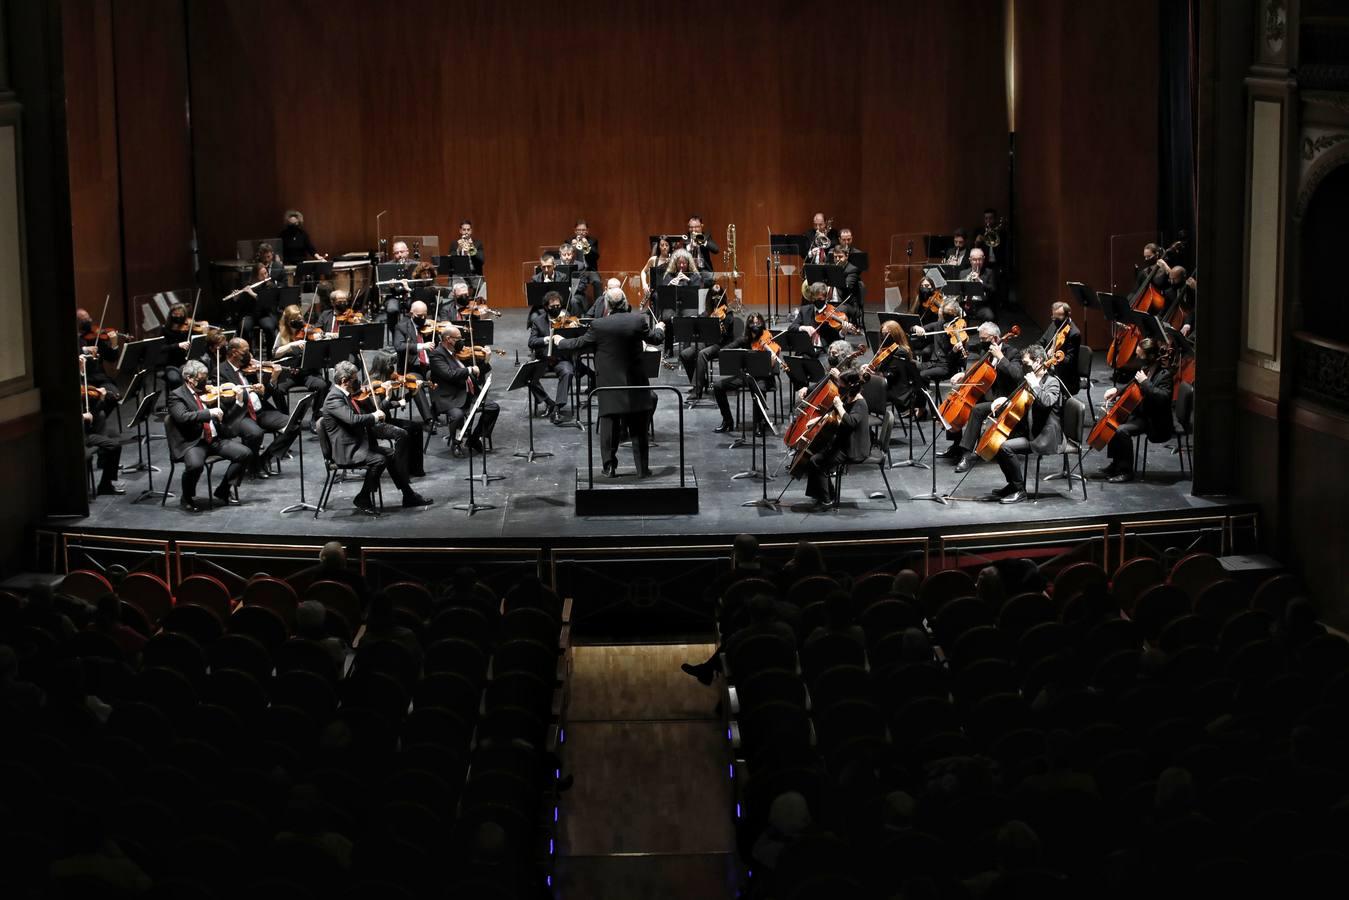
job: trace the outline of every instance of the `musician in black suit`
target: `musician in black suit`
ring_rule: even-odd
[[[99,402],[105,407],[105,411],[111,412],[120,401],[121,397],[114,378],[109,374],[105,364],[115,364],[119,356],[121,335],[116,332],[94,336],[97,326],[87,309],[77,307],[76,314],[79,354],[90,358],[94,362],[86,368],[86,378],[89,386],[101,388],[104,392]]]
[[[1061,412],[1064,399],[1060,380],[1047,370],[1044,348],[1037,344],[1032,344],[1023,349],[1020,362],[1023,373],[1023,381],[1031,390],[1034,399],[1025,415],[1015,426],[1010,437],[1000,447],[995,458],[1008,484],[992,493],[1004,504],[1016,503],[1026,499],[1022,466],[1018,454],[1030,450],[1041,455],[1055,453],[1062,440]],[[998,417],[1007,401],[1007,397],[994,402],[990,414]]]
[[[431,380],[429,354],[437,345],[433,335],[423,334],[423,329],[427,324],[428,307],[418,299],[409,306],[409,315],[400,319],[394,327],[392,346],[397,362],[404,374],[411,373],[421,376],[423,380]],[[429,422],[432,417],[429,402],[424,391],[419,390],[411,398],[417,407],[423,422]]]
[[[838,243],[840,234],[837,230],[833,229],[823,213],[817,211],[812,218],[812,227],[800,238],[801,253],[807,262],[822,264],[827,260],[829,251]]]
[[[941,306],[937,320],[925,328],[916,326],[911,332],[914,347],[918,350],[930,345],[931,351],[929,362],[920,368],[919,373],[923,380],[922,387],[947,379],[963,369],[968,355],[965,341],[958,340],[954,343],[944,329],[961,317],[961,306],[954,300],[946,300]]]
[[[711,257],[721,252],[719,246],[705,233],[703,219],[699,214],[692,214],[688,221],[688,229],[686,245],[685,249],[691,254],[697,272],[705,274],[706,280],[710,281],[713,270]]]
[[[850,368],[838,373],[836,377],[839,388],[831,412],[839,417],[838,426],[827,446],[810,454],[805,462],[807,483],[806,494],[818,504],[829,504],[833,499],[828,472],[844,462],[861,462],[869,457],[871,449],[870,421],[868,406],[862,395],[862,375],[856,370]]]
[[[561,320],[566,314],[561,293],[549,290],[543,297],[544,305],[531,312],[528,325],[528,345],[533,352],[535,359],[543,361],[543,366],[529,386],[530,393],[545,403],[547,417],[555,423],[565,422],[568,417],[567,409],[575,370],[574,354],[555,350],[552,339],[554,322]],[[558,382],[554,399],[550,398],[538,382],[544,370],[556,372]]]
[[[593,319],[602,318],[621,313],[625,313],[633,311],[621,287],[619,280],[615,278],[609,280],[606,290],[597,297],[594,303],[585,313],[585,317]]]
[[[957,228],[953,233],[953,245],[947,252],[942,260],[942,265],[966,266],[968,259],[969,249],[967,245],[967,234],[964,228]]]
[[[575,224],[574,234],[562,243],[573,245],[589,270],[594,271],[598,269],[599,251],[598,239],[589,232],[588,225],[584,219],[578,219]]]
[[[249,340],[255,339],[255,330],[261,328],[268,344],[275,340],[278,324],[278,315],[279,286],[284,283],[284,273],[279,281],[262,262],[255,265],[247,283],[243,288],[243,292],[235,297],[239,334]]]
[[[1060,349],[1064,354],[1063,361],[1054,366],[1053,370],[1060,380],[1070,396],[1074,396],[1079,392],[1081,385],[1081,377],[1078,372],[1081,344],[1081,332],[1071,320],[1069,304],[1059,300],[1051,306],[1051,321],[1044,334],[1038,343],[1048,351],[1052,350],[1058,332],[1066,327],[1068,332]]]
[[[749,378],[747,374],[719,377],[711,388],[722,417],[720,425],[713,430],[719,433],[724,433],[734,429],[734,424],[727,395],[728,391],[744,389],[748,384]],[[744,334],[725,345],[725,349],[752,349],[755,342],[760,339],[766,329],[766,319],[761,313],[752,313],[747,317]],[[766,396],[773,391],[773,378],[765,378],[759,380],[759,388]],[[757,429],[762,424],[757,404],[754,408],[754,420]],[[772,370],[780,368],[776,358],[772,363]]]
[[[842,246],[845,250],[850,260],[855,260],[852,254],[862,252],[855,246],[853,232],[848,228],[843,228],[838,233],[838,246]],[[859,265],[859,272],[865,272],[869,267],[869,263]]]
[[[594,320],[584,335],[569,339],[553,335],[557,349],[562,351],[594,348],[599,388],[617,386],[645,386],[649,383],[643,364],[644,344],[659,344],[663,339],[664,326],[658,322],[653,328],[648,315],[637,313],[618,313]],[[634,461],[639,476],[650,476],[648,427],[656,406],[655,394],[649,391],[601,391],[598,395],[603,473],[609,477],[617,476],[617,448],[622,439],[620,426],[625,426],[632,441]],[[605,295],[612,303],[622,299],[622,291],[609,290]]]
[[[228,341],[225,355],[221,360],[217,377],[220,384],[233,384],[241,388],[233,403],[227,404],[221,430],[225,436],[241,441],[253,454],[253,472],[261,478],[268,478],[269,462],[284,454],[295,439],[297,431],[293,428],[288,434],[283,432],[289,417],[277,404],[279,394],[274,378],[262,371],[251,373],[243,371],[253,362],[248,342],[240,337]],[[267,433],[273,436],[264,452],[262,442]]]
[[[1172,266],[1167,273],[1168,287],[1162,292],[1167,304],[1161,319],[1169,324],[1179,312],[1180,324],[1179,330],[1182,335],[1188,337],[1194,329],[1195,321],[1195,298],[1196,282],[1183,266]]]
[[[588,265],[584,257],[577,253],[575,247],[569,242],[559,246],[557,253],[558,265],[573,267],[571,281],[572,303],[583,308],[592,296],[598,301],[604,289],[599,274]]]
[[[967,281],[978,281],[983,285],[984,291],[982,304],[973,308],[971,315],[976,321],[991,322],[995,320],[993,309],[994,296],[996,291],[996,279],[994,271],[985,264],[985,253],[983,249],[976,247],[968,253],[968,266],[961,271],[959,279]]]
[[[829,345],[838,340],[845,334],[856,334],[859,330],[848,321],[841,329],[828,322],[817,323],[815,316],[827,306],[830,293],[829,286],[822,282],[817,282],[804,287],[804,301],[787,327],[789,331],[801,331],[809,336],[817,358],[826,354]],[[788,374],[792,385],[798,389],[807,386],[809,380],[800,367],[789,367]]]
[[[848,248],[841,243],[834,246],[831,252],[831,263],[842,270],[844,285],[842,289],[834,289],[835,303],[847,316],[850,322],[859,326],[863,322],[864,296],[865,287],[861,281],[861,269],[849,260]]]
[[[1173,432],[1172,394],[1173,390],[1173,373],[1167,361],[1162,355],[1160,346],[1153,338],[1145,338],[1138,343],[1133,363],[1137,367],[1133,377],[1142,392],[1142,402],[1118,428],[1108,445],[1107,452],[1111,463],[1100,471],[1113,483],[1131,482],[1134,477],[1134,458],[1133,437],[1145,433],[1149,442],[1160,443],[1169,439]],[[1105,392],[1104,401],[1107,405],[1124,389],[1112,387]]]
[[[191,360],[183,364],[181,370],[183,383],[169,393],[167,403],[166,435],[171,457],[182,462],[184,468],[181,485],[180,507],[193,513],[199,509],[195,497],[195,489],[204,469],[207,455],[217,455],[229,459],[229,466],[214,494],[215,499],[222,504],[238,504],[231,494],[231,488],[237,487],[253,454],[242,442],[223,436],[222,427],[225,414],[218,402],[208,408],[198,396],[207,384],[207,370],[199,361]]]
[[[470,257],[471,274],[480,276],[483,271],[484,260],[482,242],[473,236],[473,226],[470,220],[465,219],[460,222],[459,236],[454,246],[452,255]]]
[[[391,328],[395,325],[405,309],[411,301],[411,286],[406,283],[411,277],[418,261],[413,258],[406,242],[399,240],[393,243],[388,264],[394,264],[398,267],[390,273],[387,269],[384,274],[391,275],[387,280],[395,283],[378,285],[379,295],[383,298],[387,325]]]
[[[279,235],[282,243],[282,257],[285,265],[297,265],[309,258],[326,259],[324,255],[318,252],[303,225],[304,217],[300,211],[292,209],[285,213],[285,225]]]
[[[432,501],[413,490],[408,479],[404,443],[407,439],[407,431],[386,423],[384,411],[365,412],[354,398],[361,388],[360,373],[356,366],[347,361],[341,361],[333,369],[333,383],[324,399],[321,425],[328,438],[333,462],[342,465],[365,465],[366,472],[361,490],[353,500],[353,505],[364,512],[374,514],[376,510],[374,495],[381,473],[387,469],[395,485],[403,494],[403,507],[429,506]],[[380,439],[391,439],[395,447],[390,451],[379,444]]]
[[[692,387],[685,404],[690,406],[705,394],[710,368],[710,361],[718,357],[721,349],[729,345],[735,340],[737,319],[730,311],[725,290],[721,285],[714,283],[709,289],[706,305],[706,315],[711,316],[718,310],[723,310],[719,322],[718,338],[715,342],[702,347],[692,344],[683,347],[678,355]]]
[[[586,307],[585,293],[580,289],[588,280],[578,277],[569,277],[557,270],[558,257],[550,252],[542,255],[539,265],[531,278],[532,283],[554,283],[558,285],[559,296],[565,296],[564,307],[565,314],[579,317],[584,315]],[[593,272],[586,272],[596,278]]]
[[[1011,347],[1003,344],[1001,330],[995,323],[987,322],[980,325],[978,331],[979,338],[986,344],[989,364],[993,366],[995,377],[993,385],[987,389],[981,401],[974,406],[966,423],[960,431],[949,434],[953,442],[940,457],[947,459],[960,459],[955,471],[962,473],[968,470],[979,460],[974,451],[995,401],[1006,398],[1022,383],[1023,373],[1018,354],[1010,353]],[[964,381],[965,372],[958,372],[951,376],[952,391]]]
[[[461,361],[456,354],[463,346],[462,331],[455,325],[446,325],[441,329],[439,345],[429,353],[431,377],[436,386],[432,398],[436,414],[446,414],[450,431],[447,440],[455,457],[463,456],[463,452],[456,435],[491,368],[489,359]],[[478,420],[467,439],[473,450],[483,452],[482,438],[490,437],[500,411],[495,401],[484,401]]]
[[[116,481],[120,471],[121,443],[119,438],[107,433],[107,413],[100,402],[100,398],[87,398],[82,416],[86,447],[96,450],[101,476],[96,488],[97,495],[116,495],[125,494],[125,489]],[[94,358],[81,355],[78,359],[81,373],[85,372],[87,363],[90,368],[98,364]]]

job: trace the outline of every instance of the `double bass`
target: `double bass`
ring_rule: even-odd
[[[982,399],[995,382],[997,375],[991,352],[986,353],[967,372],[959,385],[948,394],[940,409],[941,417],[953,428],[963,428],[968,421],[973,409]],[[1019,326],[1013,325],[1003,337],[1003,343],[1020,335]]]
[[[985,461],[992,461],[1007,440],[1011,438],[1014,430],[1030,409],[1034,402],[1035,396],[1029,382],[1024,381],[1008,398],[1006,403],[980,437],[975,449],[975,454]],[[1058,350],[1047,356],[1044,363],[1046,372],[1064,359],[1064,352]]]

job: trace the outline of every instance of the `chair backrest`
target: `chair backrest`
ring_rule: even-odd
[[[1069,397],[1064,401],[1062,418],[1063,434],[1066,440],[1075,445],[1080,445],[1082,438],[1082,433],[1085,417],[1085,404],[1076,397]]]
[[[343,616],[348,624],[354,627],[360,624],[362,613],[360,602],[354,590],[345,583],[326,579],[313,582],[305,592],[305,600],[318,600],[329,612],[335,612]]]
[[[1094,359],[1094,349],[1084,344],[1079,348],[1078,363],[1078,374],[1081,379],[1088,379],[1090,375]]]
[[[194,604],[210,609],[222,620],[229,615],[231,607],[229,590],[220,580],[213,576],[204,574],[194,574],[184,579],[179,583],[176,597],[178,604]]]
[[[77,570],[68,574],[63,578],[59,588],[59,592],[93,603],[102,595],[112,591],[112,587],[109,581],[100,573],[90,570]]]
[[[321,420],[317,432],[321,454],[326,464],[333,465],[332,454],[332,445],[330,436],[326,427],[326,416],[325,420]]]
[[[1174,404],[1174,416],[1182,432],[1187,433],[1191,432],[1194,404],[1194,386],[1185,382],[1177,386],[1177,394]]]
[[[299,600],[293,587],[288,583],[279,579],[270,577],[259,577],[248,584],[243,593],[241,602],[245,605],[263,606],[278,614],[285,623],[288,629],[293,629]]]
[[[134,605],[142,611],[152,623],[158,623],[172,608],[174,600],[168,584],[159,576],[149,572],[134,572],[127,575],[118,588],[118,595],[124,600]]]

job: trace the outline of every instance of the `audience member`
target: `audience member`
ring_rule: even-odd
[[[138,657],[148,639],[138,631],[121,622],[121,601],[115,593],[105,593],[99,597],[96,606],[96,615],[91,629],[108,635],[120,648],[124,660],[133,661]]]
[[[398,625],[395,621],[393,602],[389,594],[382,590],[375,593],[371,601],[367,615],[365,632],[361,639],[361,645],[383,641],[398,643],[406,649],[419,664],[422,658],[422,648],[414,632],[406,626]]]
[[[366,580],[359,570],[348,566],[347,552],[341,542],[331,541],[324,544],[319,553],[319,561],[316,565],[303,569],[286,579],[301,597],[309,586],[318,581],[335,581],[346,585],[354,591],[364,611],[370,600],[370,590]]]
[[[834,590],[825,594],[824,601],[828,618],[826,625],[816,627],[806,638],[804,645],[808,647],[826,635],[837,634],[851,638],[861,647],[866,647],[866,636],[861,626],[856,623],[852,600],[849,594],[840,590]]]
[[[332,659],[337,672],[342,673],[346,659],[347,647],[341,639],[328,633],[326,629],[327,610],[318,600],[302,601],[297,608],[296,627],[296,637],[310,641],[321,647]]]

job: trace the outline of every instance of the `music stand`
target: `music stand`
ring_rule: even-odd
[[[483,510],[496,509],[494,505],[477,503],[474,494],[474,484],[477,477],[473,473],[474,448],[471,440],[467,444],[468,449],[469,475],[465,478],[469,483],[469,498],[467,504],[456,504],[453,508],[467,511],[470,517],[478,511]],[[490,372],[479,390],[475,400],[464,420],[455,440],[462,445],[473,421],[480,411],[482,405],[490,390],[492,377]],[[486,460],[484,455],[482,475],[484,486],[489,485],[492,480],[505,478],[501,475],[489,476],[486,470]]]
[[[848,262],[857,268],[859,273],[865,273],[869,268],[869,255],[867,251],[853,250],[848,257]]]
[[[296,267],[295,280],[297,285],[301,287],[302,292],[305,285],[312,284],[322,281],[332,279],[334,268],[332,261],[324,260],[304,260]]]
[[[126,392],[118,404],[118,414],[120,423],[120,406],[128,400],[133,394],[139,396],[137,414],[145,399],[144,386],[147,370],[141,369],[132,376],[128,383]],[[144,450],[142,446],[142,440],[148,441],[152,438],[147,434],[141,434],[138,428],[137,444],[138,450],[138,460],[136,464],[119,467],[119,472],[126,473],[149,470],[160,471],[157,467],[149,466],[144,456]]]
[[[718,358],[723,377],[739,377],[746,383],[739,393],[738,413],[740,420],[740,437],[733,440],[727,449],[734,449],[746,444],[746,425],[743,410],[743,399],[745,390],[749,390],[751,397],[758,397],[761,391],[759,380],[771,377],[771,353],[763,350],[757,351],[746,349],[729,349],[722,351]],[[749,472],[738,473],[732,478],[758,476],[758,471],[753,469],[753,461]]]
[[[968,311],[977,303],[984,301],[986,296],[986,287],[981,281],[960,279],[958,280],[948,280],[942,290],[943,295],[948,298],[959,297],[962,308]]]
[[[381,350],[384,345],[384,335],[386,328],[383,323],[369,323],[365,324],[343,324],[339,326],[339,340],[346,339],[354,340],[357,348],[362,351],[370,351]]]
[[[479,273],[474,272],[473,257],[467,256],[460,254],[456,254],[448,257],[449,263],[449,274],[466,278],[473,277]]]
[[[916,460],[913,455],[912,433],[913,427],[907,431],[908,438],[906,442],[908,459],[890,463],[890,469],[906,467],[921,468],[929,468],[926,464],[922,462],[922,455]],[[902,357],[897,361],[903,370],[909,385],[916,386],[923,381],[916,360],[906,357]]]
[[[905,334],[907,336],[913,328],[918,326],[921,320],[921,316],[916,314],[889,312],[877,312],[878,323],[883,325],[886,321],[894,321],[898,323]]]
[[[529,386],[546,363],[542,360],[536,359],[525,363],[517,370],[507,390],[512,391]],[[525,458],[530,464],[538,458],[549,457],[555,455],[550,451],[536,451],[534,447],[534,434],[533,423],[534,415],[527,412],[529,447],[527,451],[517,451],[513,456]]]
[[[138,503],[148,498],[165,499],[175,495],[166,488],[164,491],[156,491],[153,486],[153,473],[160,470],[152,465],[149,429],[149,421],[153,413],[158,394],[147,393],[141,400],[131,424],[136,428],[138,444],[144,447],[145,470],[147,474],[147,487],[132,503]]]
[[[804,239],[802,235],[782,233],[773,233],[770,228],[769,241],[770,255],[767,260],[769,272],[773,279],[772,286],[772,313],[770,324],[774,323],[781,317],[779,305],[780,291],[780,276],[793,274],[796,266],[791,266],[791,271],[786,271],[782,265],[782,257],[786,256],[797,260],[805,254],[802,245]]]
[[[472,337],[475,345],[492,345],[494,336],[495,320],[473,318]],[[466,341],[469,336],[469,330],[468,319],[454,319],[453,322],[462,332]]]
[[[804,268],[804,275],[806,280],[811,283],[822,282],[840,292],[846,291],[846,276],[843,267],[835,265],[807,264]]]
[[[935,451],[937,436],[937,424],[939,420],[943,430],[950,431],[950,425],[941,415],[939,406],[930,392],[920,387],[919,392],[924,398],[928,409],[931,415],[931,435],[928,450],[924,451],[924,456],[929,452],[933,452],[935,461]],[[932,500],[943,505],[949,505],[948,498],[938,493],[936,483],[936,468],[935,463],[931,468],[931,491],[927,494],[911,496],[910,500]],[[916,462],[913,467],[924,467],[920,462]]]
[[[774,477],[768,473],[767,452],[768,434],[777,436],[778,432],[772,424],[756,381],[751,395],[752,400],[757,406],[765,426],[762,430],[762,460],[763,468],[758,473],[754,473],[754,447],[752,443],[751,471],[743,473],[738,473],[731,478],[749,477],[759,473],[761,484],[761,498],[741,503],[741,507],[758,507],[779,510],[782,497],[770,498],[767,492],[767,482]],[[760,429],[756,428],[755,433],[756,441],[760,436]]]
[[[691,343],[698,347],[720,343],[721,321],[712,317],[700,316],[678,316],[673,321],[673,342],[686,344]]]
[[[358,352],[356,340],[351,337],[340,337],[335,339],[317,340],[306,340],[299,368],[303,371],[324,370],[331,368],[338,362],[348,359]]]
[[[531,282],[525,284],[528,307],[531,312],[536,309],[544,306],[544,296],[550,292],[557,292],[563,299],[564,306],[568,303],[572,290],[568,281],[541,282]]]
[[[300,501],[281,509],[279,514],[284,515],[290,512],[300,510],[311,510],[318,514],[319,506],[306,502],[305,491],[304,456],[303,451],[305,429],[301,423],[313,400],[313,394],[305,394],[292,409],[285,425],[281,432],[282,435],[289,433],[294,429],[296,436],[300,489]]]
[[[1065,282],[1072,298],[1080,304],[1083,310],[1082,321],[1082,343],[1090,346],[1089,337],[1087,310],[1093,308],[1100,310],[1105,314],[1103,306],[1095,291],[1083,282]]]
[[[954,248],[954,235],[929,234],[924,237],[924,251],[928,259],[938,259],[944,257],[948,248]]]
[[[164,348],[166,344],[166,336],[162,336],[122,343],[115,368],[119,371],[132,371],[147,370],[153,373],[164,364]]]

